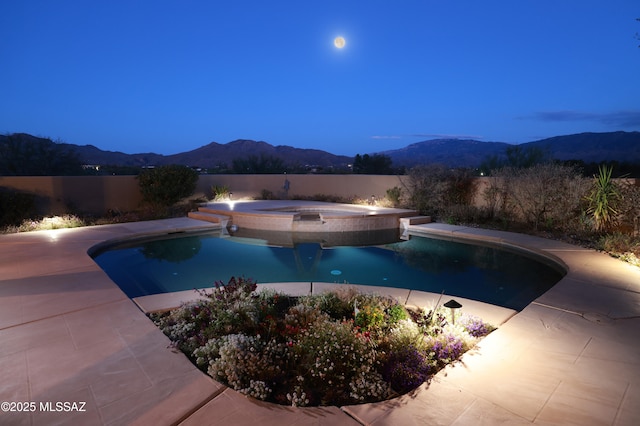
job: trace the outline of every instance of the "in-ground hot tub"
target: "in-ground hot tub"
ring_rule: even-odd
[[[365,231],[400,228],[400,218],[414,217],[418,215],[418,211],[372,206],[340,204],[320,202],[281,200],[277,201],[246,201],[209,203],[200,207],[199,211],[189,216],[205,220],[210,217],[219,222],[226,222],[227,227],[234,225],[239,228],[258,229],[278,231],[307,232],[330,232]]]

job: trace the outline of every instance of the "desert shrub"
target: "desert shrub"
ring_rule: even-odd
[[[474,206],[474,199],[477,189],[477,182],[472,172],[468,169],[456,169],[454,170],[449,170],[446,177],[446,184],[443,202],[443,210],[441,216],[451,223],[470,222],[478,221],[479,209]]]
[[[269,190],[265,189],[262,189],[260,199],[265,200],[273,200],[277,199],[277,198],[273,192]]]
[[[231,195],[230,191],[228,186],[224,185],[213,185],[211,188],[211,192],[213,201],[220,201],[229,200]]]
[[[489,199],[492,209],[497,209],[501,217],[524,222],[536,230],[541,228],[565,230],[570,229],[575,226],[582,210],[582,202],[586,189],[586,182],[573,167],[553,163],[538,164],[528,168],[519,168],[507,167],[494,172],[495,179],[485,192],[485,199]]]
[[[396,186],[395,187],[387,189],[386,192],[386,198],[391,206],[392,207],[399,207],[401,204],[402,190],[400,187]]]
[[[484,203],[484,208],[487,218],[494,219],[500,215],[505,213],[505,204],[506,196],[502,182],[496,176],[490,179],[488,184],[483,191],[482,196]]]
[[[601,250],[611,254],[613,256],[621,259],[635,265],[640,266],[640,240],[637,236],[627,233],[613,233],[603,235],[596,243],[596,247]]]
[[[442,211],[446,186],[447,169],[441,165],[426,165],[424,166],[417,166],[409,170],[407,187],[410,205],[422,214],[436,216]]]
[[[0,187],[0,227],[15,226],[19,225],[25,220],[29,218],[36,219],[36,196],[33,194]]]
[[[620,191],[621,199],[618,205],[618,209],[620,224],[624,231],[629,231],[636,236],[640,236],[640,185],[635,182],[635,180],[621,180],[618,185]]]
[[[455,169],[448,171],[445,178],[446,182],[446,188],[443,195],[445,204],[450,205],[468,205],[472,204],[476,189],[476,181],[472,172],[468,169]]]
[[[633,230],[633,234],[637,237],[640,236],[640,182],[631,181],[627,180],[623,180],[620,184],[620,188],[622,195],[622,200],[619,205],[620,215],[620,219],[623,225]]]
[[[171,206],[184,198],[193,194],[195,190],[198,179],[198,173],[189,167],[176,165],[170,165],[168,166],[162,166],[145,170],[137,176],[141,193],[144,201],[155,207],[162,208]]]
[[[86,226],[85,220],[75,215],[64,215],[60,216],[45,217],[39,220],[25,220],[14,230],[17,232],[24,232],[44,230],[64,229],[69,228],[74,228]]]
[[[453,223],[473,221],[479,214],[478,209],[473,205],[477,187],[475,178],[470,170],[464,169],[448,169],[441,165],[414,166],[409,172],[407,188],[410,206],[422,214],[434,216],[440,219]]]

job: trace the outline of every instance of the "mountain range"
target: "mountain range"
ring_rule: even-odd
[[[580,160],[586,163],[598,163],[604,161],[613,161],[633,163],[640,163],[640,132],[620,132],[605,133],[585,133],[554,137],[517,145],[524,151],[531,149],[535,149],[545,154],[547,158],[558,160]],[[412,166],[417,164],[432,163],[440,163],[452,167],[477,167],[485,160],[491,157],[502,159],[506,158],[507,149],[516,145],[499,142],[483,142],[475,140],[447,139],[436,139],[412,144],[400,149],[381,152],[392,159],[394,165]]]
[[[230,166],[235,159],[245,159],[251,156],[258,157],[272,157],[281,159],[286,165],[295,166],[314,165],[324,167],[343,167],[352,162],[353,157],[335,155],[325,151],[314,149],[302,149],[289,146],[274,146],[263,141],[237,140],[224,144],[213,142],[193,150],[168,156],[153,153],[135,154],[126,154],[118,152],[103,151],[91,145],[83,146],[77,146],[73,148],[85,163],[90,164],[128,166],[139,166],[179,164],[210,169],[221,167]]]
[[[304,149],[287,146],[274,146],[263,141],[237,140],[224,144],[213,142],[191,151],[170,155],[150,153],[129,154],[102,150],[92,145],[59,144],[77,153],[84,164],[126,166],[141,167],[155,165],[180,164],[210,169],[221,167],[230,166],[235,159],[245,159],[251,156],[280,158],[287,166],[311,166],[344,168],[353,161],[353,157],[337,155],[318,149]],[[619,132],[604,133],[584,133],[554,137],[517,145],[524,150],[531,148],[543,151],[549,158],[560,160],[581,160],[586,163],[606,161],[614,161],[632,163],[640,163],[640,132]],[[516,145],[500,142],[488,142],[465,139],[435,139],[411,144],[403,148],[373,153],[389,156],[395,167],[402,166],[410,167],[419,164],[440,163],[450,167],[477,167],[488,158],[505,159],[507,149]],[[25,142],[44,139],[25,134],[17,134]],[[0,135],[0,145],[10,137]]]

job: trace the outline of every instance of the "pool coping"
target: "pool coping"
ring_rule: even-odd
[[[299,408],[276,406],[247,398],[215,382],[195,368],[184,356],[168,348],[168,340],[87,255],[89,248],[104,241],[134,236],[217,228],[192,218],[172,219],[0,236],[0,367],[8,373],[0,389],[0,400],[42,402],[85,401],[85,412],[36,411],[0,413],[0,423],[19,424],[180,424],[191,425],[223,421],[227,424],[475,424],[636,424],[640,416],[640,409],[635,402],[640,396],[640,345],[636,336],[640,323],[640,269],[594,251],[551,240],[518,234],[434,223],[410,226],[412,231],[456,238],[487,240],[529,249],[560,259],[569,271],[557,285],[511,318],[458,363],[445,369],[415,392],[392,401],[344,407]]]

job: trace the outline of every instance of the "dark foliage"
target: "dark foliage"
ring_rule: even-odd
[[[286,172],[287,169],[282,160],[283,159],[263,154],[258,157],[253,155],[246,158],[238,158],[234,159],[232,169],[234,173],[243,174],[277,174]]]
[[[9,176],[47,176],[80,175],[85,174],[79,156],[67,146],[55,143],[49,139],[36,138],[25,134],[12,134],[0,139],[0,175]]]
[[[357,174],[376,174],[378,175],[393,174],[392,161],[389,156],[381,154],[375,154],[371,155],[367,154],[362,155],[357,154],[353,163],[353,172]]]
[[[19,225],[25,218],[34,218],[36,215],[36,198],[34,194],[22,192],[0,187],[0,227],[12,226]]]
[[[198,180],[198,174],[192,169],[185,166],[172,165],[143,170],[141,174],[137,176],[143,200],[156,207],[168,207],[193,194]]]

